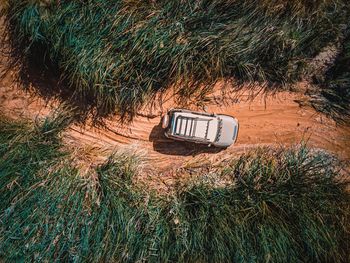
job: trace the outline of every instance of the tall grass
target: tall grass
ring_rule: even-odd
[[[302,148],[296,151],[294,149],[278,151],[271,151],[262,149],[243,156],[220,172],[217,176],[229,177],[232,181],[232,185],[213,188],[210,181],[197,182],[178,194],[178,216],[182,226],[182,234],[186,237],[183,246],[188,253],[188,257],[195,258],[200,262],[336,262],[345,262],[349,259],[348,244],[349,239],[348,224],[349,195],[345,191],[342,185],[334,181],[335,171],[330,157],[319,153],[313,156],[307,149]]]
[[[13,46],[25,51],[24,58],[45,57],[60,70],[61,79],[66,83],[74,98],[96,109],[95,114],[102,116],[115,112],[132,114],[157,91],[175,86],[180,95],[189,96],[199,89],[205,90],[220,79],[230,80],[267,82],[272,87],[294,82],[302,77],[309,59],[313,57],[324,47],[338,40],[342,33],[342,24],[346,23],[349,16],[349,8],[346,0],[319,0],[315,1],[293,0],[285,1],[281,0],[267,1],[248,0],[182,1],[173,0],[151,1],[108,0],[76,1],[30,1],[10,0],[6,15],[7,26],[11,33]]]
[[[325,77],[321,80],[316,81],[316,84],[320,85],[318,92],[311,100],[313,106],[320,111],[325,113],[339,122],[350,124],[350,30],[349,32],[349,36],[345,39],[343,44],[342,49],[336,60],[334,65],[328,70]]]
[[[139,158],[123,153],[113,154],[102,164],[86,173],[81,173],[74,165],[73,156],[60,148],[60,130],[65,126],[58,114],[54,119],[34,124],[14,122],[1,118],[0,133],[0,257],[7,261],[32,261],[89,262],[111,261],[122,262],[341,262],[349,262],[349,194],[346,190],[348,183],[339,182],[338,164],[335,159],[321,152],[310,153],[306,148],[273,150],[259,149],[235,159],[210,173],[178,187],[176,194],[157,195],[140,183],[132,180],[138,169]],[[225,184],[212,184],[208,178],[213,178],[218,182],[224,179]]]
[[[85,174],[81,174],[79,170],[72,165],[74,161],[71,156],[60,147],[60,133],[64,127],[67,120],[58,115],[51,119],[47,119],[41,123],[32,124],[15,122],[2,117],[0,128],[0,193],[2,201],[0,205],[0,257],[8,261],[50,261],[55,260],[67,262],[103,261],[118,260],[133,262],[143,259],[147,259],[150,255],[149,247],[153,240],[156,227],[160,226],[161,219],[157,220],[158,207],[152,209],[151,203],[147,203],[147,211],[144,202],[146,196],[139,190],[139,186],[133,184],[131,180],[136,171],[137,158],[123,154],[112,155],[105,163]]]

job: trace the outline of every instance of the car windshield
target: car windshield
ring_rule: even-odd
[[[215,138],[215,142],[218,142],[220,140],[221,134],[223,123],[221,119],[219,117],[218,119],[218,123],[217,134]]]

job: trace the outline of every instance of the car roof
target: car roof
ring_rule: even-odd
[[[171,134],[173,135],[182,137],[188,140],[194,140],[199,139],[204,140],[210,142],[214,142],[217,134],[218,128],[218,118],[214,115],[204,114],[186,111],[183,112],[179,111],[174,111],[171,126]]]

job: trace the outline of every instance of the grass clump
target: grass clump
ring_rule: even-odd
[[[316,84],[320,84],[320,89],[318,93],[311,101],[312,105],[318,110],[325,113],[339,122],[346,123],[350,123],[350,34],[344,41],[343,45],[342,50],[336,59],[335,64],[326,72],[326,76],[320,80],[316,80]]]
[[[202,262],[346,262],[349,258],[348,247],[349,235],[348,231],[349,223],[348,219],[349,195],[345,192],[343,184],[334,181],[336,175],[332,161],[328,156],[321,153],[314,155],[304,148],[298,150],[294,149],[275,151],[263,149],[244,155],[216,175],[230,179],[233,184],[213,187],[213,182],[206,180],[202,182],[196,182],[178,194],[178,202],[177,209],[180,223],[183,227],[182,232],[185,237],[183,247],[188,252],[187,256]]]
[[[342,34],[342,25],[347,22],[349,16],[347,0],[321,0],[313,1],[291,0],[260,1],[254,0],[176,1],[113,1],[109,0],[75,1],[29,1],[9,0],[6,16],[8,28],[12,34],[12,45],[25,51],[24,58],[32,58],[45,57],[56,67],[74,98],[84,104],[92,105],[96,115],[103,116],[116,111],[121,114],[132,114],[157,92],[171,86],[175,86],[179,95],[189,96],[199,89],[205,90],[220,79],[231,80],[267,82],[270,86],[292,83],[300,79],[304,72],[308,60],[330,43],[336,42]]]
[[[146,196],[137,185],[133,185],[132,178],[136,171],[138,161],[136,157],[125,154],[114,154],[104,163],[86,173],[82,174],[74,165],[74,157],[62,150],[59,133],[64,129],[65,118],[61,119],[59,115],[54,118],[35,124],[15,122],[1,117],[0,136],[0,192],[2,201],[0,205],[0,258],[10,261],[50,261],[54,260],[66,262],[92,262],[118,260],[132,262],[150,257],[149,247],[155,235],[155,229],[160,226],[161,220],[157,220],[158,207],[151,209],[151,202],[147,203],[147,209],[144,201]]]
[[[95,262],[106,261],[129,262],[284,262],[349,262],[349,195],[345,188],[349,185],[338,180],[339,174],[336,160],[321,152],[311,153],[306,148],[274,150],[259,149],[227,163],[194,181],[189,182],[178,188],[175,194],[155,195],[143,185],[133,179],[137,173],[139,160],[134,156],[124,153],[113,154],[103,163],[82,174],[74,165],[73,157],[60,147],[59,131],[61,126],[55,117],[54,122],[47,120],[34,126],[2,119],[0,130],[0,192],[2,199],[0,206],[0,257],[8,261],[30,261]]]

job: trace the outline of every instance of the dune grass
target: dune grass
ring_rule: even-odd
[[[349,197],[342,186],[334,181],[335,170],[329,157],[321,153],[313,155],[304,147],[298,150],[294,149],[275,151],[261,149],[242,156],[224,168],[218,176],[230,177],[232,185],[213,188],[210,182],[197,182],[178,194],[179,220],[186,227],[181,231],[186,238],[186,247],[191,257],[197,258],[199,262],[340,262],[349,260],[348,248],[349,234],[347,230],[349,222],[347,212],[349,208]]]
[[[82,174],[74,165],[74,157],[61,146],[60,133],[67,124],[66,118],[58,113],[52,118],[34,124],[13,121],[2,117],[0,128],[0,257],[6,261],[30,261],[91,262],[111,261],[120,262],[341,262],[349,262],[349,193],[345,190],[349,183],[339,181],[338,163],[333,157],[321,152],[311,152],[304,147],[278,150],[258,149],[232,160],[198,179],[189,181],[176,189],[175,194],[168,193],[164,195],[155,194],[140,182],[133,180],[138,171],[139,158],[123,153],[114,153],[102,164]],[[213,184],[208,178],[227,182]]]
[[[199,89],[205,91],[218,80],[255,81],[266,83],[272,88],[297,81],[303,76],[309,59],[313,58],[322,48],[338,40],[342,33],[342,29],[349,16],[349,8],[346,0],[318,0],[314,1],[294,0],[277,0],[271,1],[243,0],[187,1],[169,0],[155,1],[105,0],[79,1],[9,0],[5,15],[8,29],[11,33],[13,50],[26,52],[20,57],[34,60],[43,57],[54,66],[73,97],[83,104],[91,105],[95,115],[102,116],[114,113],[132,115],[158,91],[174,86],[180,96],[189,96]]]
[[[104,259],[109,259],[116,254],[120,257],[133,261],[128,255],[137,245],[138,231],[135,224],[141,221],[137,214],[142,214],[142,210],[133,209],[133,199],[137,200],[136,188],[131,188],[131,176],[135,173],[134,158],[123,155],[112,157],[103,165],[88,175],[82,176],[77,168],[72,165],[73,161],[71,156],[61,148],[59,134],[65,126],[66,119],[59,115],[38,124],[32,125],[2,118],[0,128],[1,147],[0,152],[0,192],[2,201],[0,205],[0,257],[10,261],[33,260],[38,262],[56,260],[70,262],[100,261]]]
[[[350,27],[349,29],[349,36],[345,39],[343,44],[342,49],[336,60],[334,65],[327,71],[326,75],[323,79],[314,81],[320,86],[317,93],[311,101],[312,105],[318,110],[337,120],[337,122],[350,124]]]

